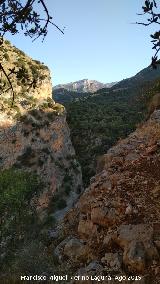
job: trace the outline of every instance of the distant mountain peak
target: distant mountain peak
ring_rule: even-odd
[[[68,91],[85,92],[91,92],[93,93],[102,88],[107,87],[109,88],[113,86],[115,83],[109,83],[105,84],[95,80],[83,79],[81,79],[81,80],[73,82],[71,82],[67,84],[60,84],[55,86],[54,89],[54,90],[62,88],[68,90]]]

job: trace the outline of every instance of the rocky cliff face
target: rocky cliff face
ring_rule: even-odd
[[[71,283],[118,283],[118,276],[123,275],[123,283],[141,283],[145,284],[152,283],[157,284],[160,280],[160,224],[159,220],[160,212],[160,204],[159,200],[160,194],[160,111],[158,110],[152,114],[151,118],[126,139],[121,141],[114,147],[109,150],[99,161],[96,176],[91,179],[90,185],[85,191],[76,205],[65,217],[65,224],[64,235],[66,238],[55,248],[55,253],[58,257],[62,267],[68,265],[67,270],[78,275],[85,275],[89,277],[87,281],[71,281]],[[112,281],[108,278],[104,275],[111,275]],[[97,277],[103,276],[99,282]],[[91,277],[96,280],[91,282]]]
[[[0,217],[1,229],[0,244],[1,250],[0,255],[1,279],[2,283],[19,283],[20,275],[28,273],[28,275],[48,273],[53,273],[54,261],[47,251],[47,233],[49,229],[54,227],[63,217],[66,212],[72,207],[82,190],[82,181],[81,168],[76,159],[75,152],[70,139],[70,131],[66,122],[66,113],[65,109],[62,105],[55,103],[52,99],[52,89],[50,75],[48,68],[39,62],[33,60],[27,56],[21,51],[14,47],[6,40],[0,52],[1,60],[3,57],[3,67],[9,76],[14,89],[15,99],[13,103],[12,96],[6,76],[1,71],[0,84],[0,89],[7,90],[0,95]],[[10,76],[9,73],[13,70],[14,71]]]
[[[25,170],[36,173],[42,178],[45,183],[45,188],[34,200],[38,213],[47,208],[52,200],[53,212],[59,209],[67,210],[76,199],[82,188],[82,184],[81,169],[75,157],[75,152],[72,146],[70,138],[70,132],[66,120],[66,113],[63,106],[55,103],[52,99],[52,89],[50,75],[48,68],[39,62],[32,59],[6,41],[0,54],[4,58],[3,65],[6,70],[14,68],[18,70],[22,65],[25,72],[27,80],[23,79],[18,80],[15,74],[11,77],[14,89],[16,95],[13,107],[11,107],[12,95],[9,91],[1,96],[0,113],[0,165],[2,170],[7,169],[12,167]],[[8,84],[4,75],[1,76],[1,88]],[[58,207],[54,206],[54,201],[63,203],[63,206]],[[28,83],[34,81],[36,78],[36,84],[28,87]],[[61,216],[59,211],[57,218]]]

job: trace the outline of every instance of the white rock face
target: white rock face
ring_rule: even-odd
[[[63,88],[70,91],[85,92],[95,92],[99,89],[104,88],[108,88],[112,87],[115,83],[108,83],[104,84],[95,80],[92,80],[85,79],[78,81],[69,83],[67,84],[60,84],[54,87],[55,90],[61,88]]]

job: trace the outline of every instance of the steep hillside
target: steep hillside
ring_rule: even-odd
[[[72,141],[75,148],[78,159],[82,167],[84,183],[87,185],[90,179],[95,173],[95,167],[98,157],[103,154],[120,139],[125,137],[136,128],[137,124],[144,120],[147,115],[147,104],[149,97],[145,91],[148,89],[148,85],[141,88],[133,88],[129,90],[124,90],[116,92],[112,91],[107,94],[104,92],[92,95],[85,99],[70,103],[65,104],[67,111],[67,119],[71,132]]]
[[[152,66],[147,66],[149,67],[145,68],[139,72],[134,76],[130,78],[125,79],[119,82],[111,88],[115,90],[123,88],[131,88],[140,85],[144,84],[143,83],[148,81],[149,82],[157,79],[160,78],[160,66],[158,65],[157,64],[157,69],[153,69]]]
[[[98,163],[97,174],[92,178],[89,186],[82,195],[76,206],[65,216],[64,223],[63,237],[55,248],[54,252],[59,260],[60,271],[69,271],[71,275],[79,275],[79,281],[70,280],[70,283],[110,283],[115,284],[121,282],[127,284],[131,283],[150,284],[156,284],[160,283],[160,225],[159,221],[160,209],[160,174],[159,170],[160,164],[160,110],[153,112],[150,120],[140,127],[126,139],[121,141],[104,155]],[[86,276],[86,280],[81,278],[82,276]],[[119,277],[123,276],[123,281]]]
[[[70,139],[70,132],[66,120],[66,112],[63,106],[52,101],[52,89],[49,71],[47,67],[32,59],[6,41],[1,51],[1,55],[4,59],[3,63],[3,67],[7,70],[15,67],[16,71],[22,64],[26,74],[25,80],[18,80],[15,73],[11,78],[16,96],[12,108],[12,93],[9,91],[1,95],[0,100],[0,198],[2,205],[0,209],[2,228],[1,242],[2,256],[1,272],[6,275],[11,270],[13,274],[20,267],[15,267],[17,256],[21,258],[22,262],[28,261],[23,256],[24,251],[28,254],[30,249],[28,246],[32,243],[32,248],[31,257],[38,257],[39,253],[43,253],[44,247],[40,248],[40,234],[46,229],[52,227],[57,220],[61,219],[65,213],[72,205],[78,197],[82,189],[82,183],[81,168],[75,157],[75,152]],[[0,81],[2,88],[8,84],[4,75],[2,73]],[[28,86],[28,82],[33,81],[34,76],[36,76],[36,84],[33,86]],[[35,262],[33,262],[30,269],[34,269]],[[39,273],[43,272],[39,266]]]

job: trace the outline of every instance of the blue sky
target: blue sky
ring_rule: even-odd
[[[153,27],[149,28],[131,23],[142,20],[135,14],[141,11],[141,7],[144,2],[143,0],[76,0],[45,0],[55,23],[59,25],[61,28],[66,27],[64,36],[55,28],[50,26],[48,35],[43,44],[40,39],[32,43],[31,38],[26,38],[21,34],[14,36],[6,36],[12,43],[32,57],[43,62],[50,67],[53,85],[70,82],[86,78],[100,81],[105,83],[109,82],[118,81],[131,76],[150,64],[153,53],[149,35],[154,31]]]

